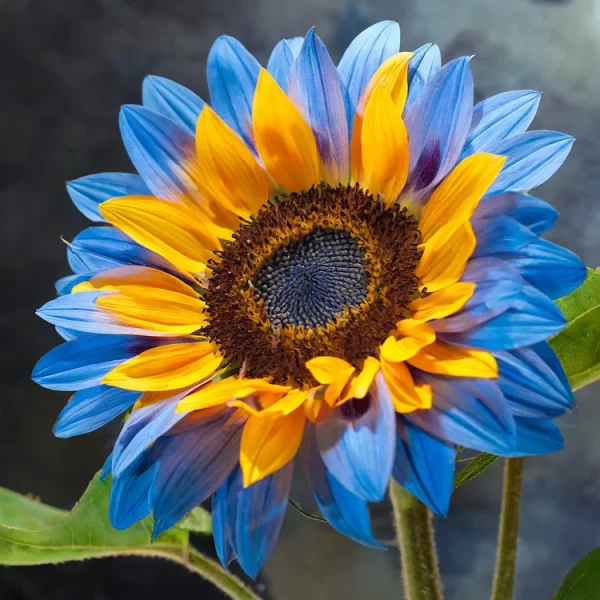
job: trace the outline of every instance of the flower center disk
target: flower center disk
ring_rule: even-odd
[[[417,221],[397,205],[386,209],[380,201],[358,187],[321,185],[301,194],[282,195],[263,207],[250,221],[243,223],[210,266],[211,272],[205,297],[210,320],[203,333],[219,344],[221,352],[232,365],[243,366],[247,377],[272,377],[275,382],[313,385],[314,381],[305,366],[306,361],[319,356],[336,356],[358,366],[362,359],[374,355],[399,320],[410,317],[409,305],[418,295],[418,280],[414,272],[420,257]]]

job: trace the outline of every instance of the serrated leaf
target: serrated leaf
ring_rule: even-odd
[[[600,378],[600,273],[589,268],[587,277],[583,284],[569,295],[557,301],[560,308],[568,322],[566,328],[559,334],[549,341],[562,364],[571,385],[574,390],[578,389]]]
[[[177,526],[178,527],[195,533],[208,535],[212,533],[212,521],[211,514],[201,507],[197,507],[191,511]]]
[[[181,556],[187,552],[189,533],[182,529],[173,529],[162,534],[151,544],[152,521],[148,517],[125,531],[118,531],[112,528],[108,516],[108,508],[111,480],[101,482],[96,475],[80,500],[69,514],[6,490],[2,490],[0,501],[8,500],[8,508],[3,506],[3,515],[7,518],[0,523],[0,565],[27,565],[57,563],[66,561],[122,554],[143,553],[166,553]]]
[[[568,573],[555,596],[553,600],[592,600],[600,597],[600,548],[597,548],[576,564]]]
[[[456,489],[475,477],[479,475],[489,467],[497,460],[498,456],[486,453],[480,453],[471,460],[468,465],[455,475],[453,487]]]

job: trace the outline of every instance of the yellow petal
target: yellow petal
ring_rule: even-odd
[[[380,66],[369,82],[359,101],[353,123],[351,146],[351,161],[353,181],[357,182],[362,179],[362,131],[364,112],[368,101],[374,89],[380,87],[387,90],[395,106],[397,114],[402,115],[408,91],[407,71],[409,61],[413,54],[409,52],[400,52],[389,58]]]
[[[468,282],[459,282],[444,288],[430,294],[411,303],[410,308],[413,313],[413,319],[419,321],[427,321],[444,318],[454,314],[463,308],[475,291],[475,284]]]
[[[419,226],[422,241],[426,242],[439,230],[453,221],[456,228],[470,219],[482,197],[499,174],[506,161],[506,157],[483,153],[476,153],[462,160],[435,190],[423,208]]]
[[[436,338],[435,332],[429,325],[415,321],[410,318],[397,324],[396,336],[405,336],[398,340],[395,335],[387,338],[382,346],[380,350],[382,358],[389,362],[396,363],[404,361],[418,353],[420,349],[434,342]]]
[[[346,385],[346,390],[336,404],[339,405],[351,399],[361,399],[366,396],[377,373],[380,370],[381,366],[378,360],[372,357],[367,357],[364,362],[363,368],[359,374],[352,378],[350,385]]]
[[[277,183],[291,191],[300,192],[320,182],[320,160],[313,132],[298,110],[267,71],[262,69],[259,76],[253,103],[253,123],[256,146],[260,156],[268,172]]]
[[[383,374],[389,389],[396,412],[403,413],[408,413],[416,410],[427,409],[431,408],[432,402],[432,391],[429,385],[419,385],[415,384],[409,369],[404,363],[390,363],[383,359],[381,362]]]
[[[280,469],[293,459],[301,443],[306,418],[303,409],[299,408],[288,415],[275,419],[265,419],[254,416],[249,417],[244,427],[241,440],[240,461],[245,488]]]
[[[167,290],[198,298],[199,294],[192,288],[176,277],[154,268],[138,266],[124,266],[104,271],[91,277],[89,281],[80,283],[73,288],[72,293],[84,291],[115,289],[126,286],[143,286]]]
[[[240,137],[232,131],[210,107],[205,106],[198,120],[196,134],[196,146],[200,175],[198,186],[204,197],[209,200],[209,207],[221,204],[246,220],[268,200],[271,183],[265,171],[257,162],[253,154]]]
[[[424,287],[431,293],[456,283],[464,272],[466,264],[476,247],[476,239],[470,222],[466,222],[455,230],[452,224],[442,228],[423,245],[423,254],[416,269],[416,273]]]
[[[361,187],[374,195],[381,194],[387,207],[393,204],[404,187],[408,175],[409,165],[409,154],[407,132],[401,116],[385,87],[376,87],[366,105],[361,135],[362,145],[362,174],[360,180]]]
[[[125,362],[110,371],[103,379],[104,384],[135,391],[154,391],[175,390],[187,387],[204,380],[213,375],[222,361],[222,357],[216,352],[216,345],[211,342],[191,342],[166,345],[152,348]]]
[[[482,378],[498,378],[498,369],[496,359],[488,352],[466,348],[456,345],[446,344],[438,341],[421,350],[417,355],[409,359],[409,363],[417,368],[430,373],[452,376]]]
[[[96,305],[111,312],[120,323],[153,331],[159,332],[165,335],[178,334],[184,335],[193,333],[206,324],[205,305],[200,299],[168,290],[139,286],[126,286],[97,298]]]
[[[190,394],[177,405],[177,412],[188,412],[202,409],[227,403],[228,401],[253,395],[270,394],[279,394],[283,397],[291,388],[288,386],[283,386],[271,384],[264,379],[241,379],[234,377],[229,378],[217,381],[213,381],[200,389]]]
[[[340,396],[355,371],[354,367],[342,359],[334,357],[322,356],[307,361],[306,366],[309,371],[318,382],[328,386],[325,392],[324,399],[332,407]]]
[[[227,403],[231,407],[237,407],[242,409],[257,417],[264,418],[275,418],[289,414],[304,404],[307,399],[309,394],[309,390],[291,389],[284,397],[277,400],[265,408],[260,407],[256,408],[244,400],[234,400]],[[262,404],[264,405],[269,403],[263,401]]]
[[[157,253],[185,272],[196,273],[204,271],[206,262],[212,257],[214,251],[222,247],[210,222],[203,218],[201,214],[182,205],[167,202],[151,196],[127,196],[108,200],[100,205],[100,211],[106,220],[121,230],[143,246]]]

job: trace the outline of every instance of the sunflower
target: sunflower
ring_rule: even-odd
[[[299,457],[322,514],[340,532],[366,545],[380,547],[369,526],[368,503],[383,500],[391,476],[438,514],[447,514],[457,445],[505,456],[548,453],[563,446],[554,419],[572,407],[573,398],[563,370],[546,341],[566,324],[553,300],[573,290],[585,277],[584,265],[570,252],[538,237],[552,226],[558,213],[528,192],[548,179],[567,157],[573,139],[551,131],[526,131],[537,109],[540,94],[530,91],[505,92],[474,105],[470,58],[462,57],[442,66],[438,47],[431,43],[411,52],[399,52],[400,28],[389,20],[369,27],[352,42],[336,67],[316,32],[277,44],[265,70],[237,39],[222,36],[212,45],[207,66],[210,106],[186,88],[164,78],[148,76],[143,85],[143,106],[123,106],[119,122],[124,144],[138,174],[106,173],[71,181],[67,188],[77,208],[98,225],[82,231],[67,247],[73,274],[57,282],[58,296],[38,311],[67,341],[40,360],[32,377],[45,388],[76,391],[58,419],[54,433],[63,438],[92,431],[124,412],[130,412],[103,472],[113,476],[110,515],[114,527],[124,529],[151,513],[157,535],[174,525],[198,504],[212,497],[214,540],[224,565],[235,557],[248,574],[255,576],[275,545],[287,505],[295,457]]]

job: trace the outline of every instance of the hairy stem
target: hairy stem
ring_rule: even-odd
[[[408,492],[392,480],[390,490],[394,510],[398,543],[401,554],[401,565],[406,600],[441,600],[443,596],[432,522],[432,516],[428,508]]]
[[[504,466],[503,494],[499,530],[495,571],[491,599],[496,600],[509,600],[513,597],[519,523],[522,480],[523,458],[506,458]]]

